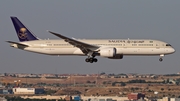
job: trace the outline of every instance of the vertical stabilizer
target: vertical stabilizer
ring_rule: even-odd
[[[17,17],[11,17],[11,19],[13,23],[15,29],[18,37],[21,42],[24,41],[38,40],[38,39],[26,26],[22,23],[21,22]]]

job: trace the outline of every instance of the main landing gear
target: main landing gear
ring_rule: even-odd
[[[91,62],[89,63],[97,62],[99,60],[93,57],[88,58],[90,57],[87,58],[84,60],[87,62]]]

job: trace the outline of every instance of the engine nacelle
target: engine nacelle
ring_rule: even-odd
[[[112,57],[116,56],[116,48],[105,48],[101,49],[99,53],[100,53],[100,56],[110,58],[114,58]]]
[[[121,54],[117,54],[113,57],[107,57],[110,59],[123,59],[123,55]]]

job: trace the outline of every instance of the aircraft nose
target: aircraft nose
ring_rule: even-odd
[[[171,48],[171,52],[174,53],[175,51],[175,49],[173,48]]]

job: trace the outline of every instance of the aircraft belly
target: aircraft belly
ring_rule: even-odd
[[[74,53],[77,51],[77,48],[27,48],[24,50],[38,53],[50,55],[82,55],[82,51],[81,54],[80,53],[80,51],[78,54]]]

